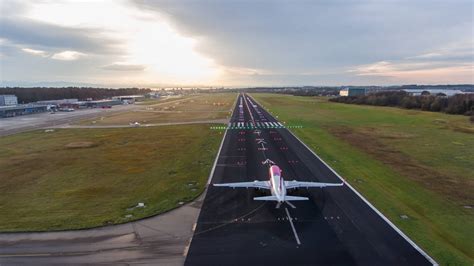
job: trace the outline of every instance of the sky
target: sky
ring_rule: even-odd
[[[39,0],[33,1],[1,0],[0,8],[0,86],[92,85],[119,87],[210,86],[244,87],[249,86],[305,86],[432,84],[474,84],[474,1],[456,0],[359,0],[315,0],[311,1],[293,0],[166,0],[113,0],[93,1]]]

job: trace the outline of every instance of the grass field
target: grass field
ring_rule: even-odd
[[[128,125],[129,123],[138,122],[144,124],[176,122],[204,121],[221,119],[225,119],[229,117],[236,97],[233,93],[218,93],[214,94],[201,94],[185,96],[181,98],[149,101],[139,104],[141,108],[128,112],[110,114],[99,118],[89,119],[78,122],[79,125]]]
[[[84,228],[124,222],[152,215],[169,210],[195,198],[202,192],[206,182],[220,141],[222,137],[221,132],[209,130],[209,124],[139,128],[107,129],[63,129],[52,132],[36,131],[18,134],[0,138],[0,231],[34,231]],[[146,203],[146,208],[133,208],[140,202]]]
[[[159,105],[168,102],[178,101],[186,98],[190,98],[193,96],[189,95],[186,95],[182,96],[167,96],[156,99],[150,98],[145,99],[141,101],[136,102],[135,104],[138,105]]]
[[[303,129],[292,129],[296,134],[392,221],[442,265],[474,265],[474,125],[468,121],[468,117],[392,108],[339,104],[329,102],[322,98],[267,94],[254,94],[255,99],[288,124],[303,125]],[[407,215],[409,219],[403,219],[401,215]]]

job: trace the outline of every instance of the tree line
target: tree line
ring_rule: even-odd
[[[441,112],[452,114],[459,114],[472,116],[470,121],[474,120],[474,94],[459,94],[449,97],[428,95],[424,96],[413,96],[403,91],[383,91],[364,95],[340,97],[331,98],[330,101],[351,104],[360,104],[382,106],[388,106],[399,107],[409,109],[419,109],[424,111]]]
[[[6,87],[4,88],[0,88],[0,94],[12,94],[18,96],[18,103],[27,103],[45,100],[54,100],[72,98],[80,100],[85,100],[90,98],[94,100],[98,100],[116,96],[131,95],[140,95],[151,92],[151,89],[128,88],[113,89],[103,88],[81,87],[65,87],[61,88],[55,87],[30,87],[26,88],[22,87]]]

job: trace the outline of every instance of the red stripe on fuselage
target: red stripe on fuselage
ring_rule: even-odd
[[[274,184],[273,182],[274,180],[273,179],[274,177],[278,177],[279,179],[279,187],[278,185],[279,191],[280,194],[283,189],[283,180],[281,175],[281,171],[279,167],[275,165],[273,165],[269,168],[270,182],[272,187],[277,184]]]

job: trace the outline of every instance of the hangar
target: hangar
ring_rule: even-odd
[[[44,112],[48,111],[48,105],[31,105],[27,104],[27,105],[4,106],[0,106],[0,117],[2,118],[19,116],[20,115],[24,115],[38,113]]]
[[[119,100],[123,102],[123,103],[127,103],[131,104],[137,101],[139,101],[145,99],[145,96],[143,95],[130,95],[126,96],[116,96],[112,98],[118,100]]]

